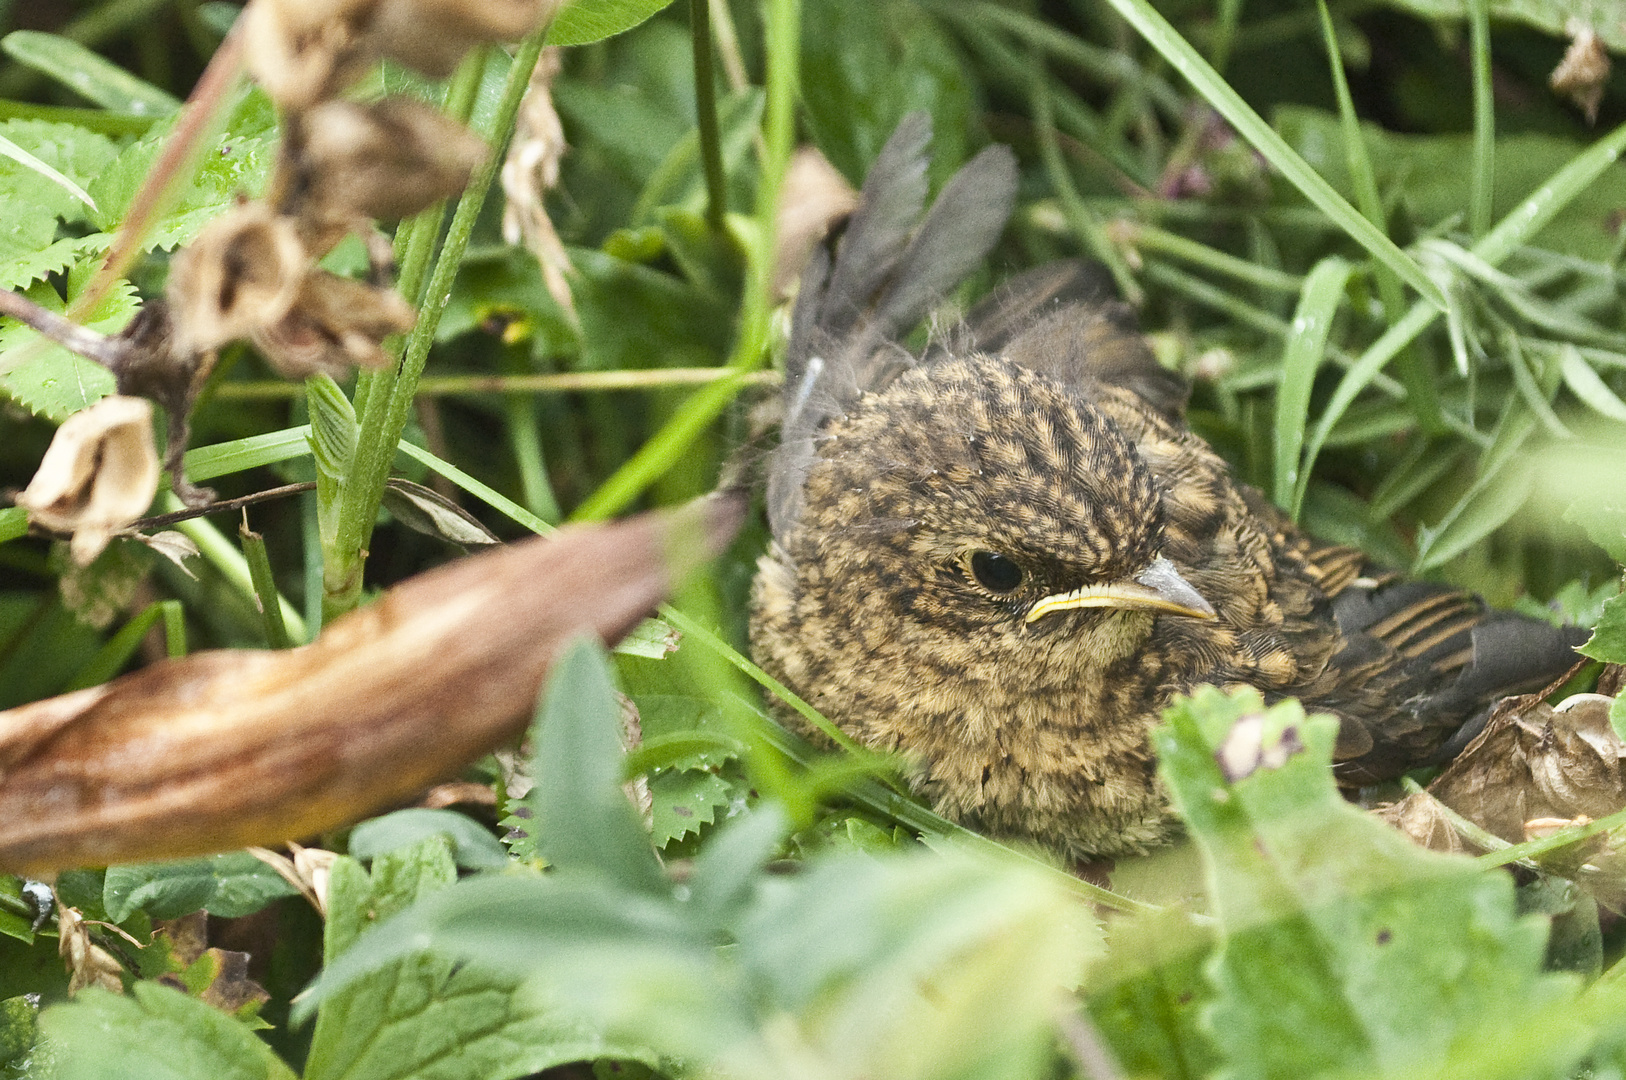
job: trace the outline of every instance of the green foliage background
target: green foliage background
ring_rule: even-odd
[[[753,430],[783,325],[767,289],[772,201],[792,138],[813,142],[855,185],[901,115],[932,111],[936,184],[992,139],[1012,144],[1024,169],[1018,212],[993,259],[958,301],[1035,262],[1084,252],[1108,263],[1165,363],[1194,376],[1193,425],[1314,533],[1546,617],[1598,625],[1593,658],[1626,661],[1626,603],[1616,597],[1626,545],[1626,341],[1619,262],[1626,243],[1626,86],[1611,76],[1594,126],[1545,86],[1575,15],[1618,45],[1626,13],[1618,4],[1242,0],[826,0],[714,3],[718,142],[701,138],[689,7],[652,0],[574,0],[551,31],[567,48],[553,93],[571,148],[547,206],[571,257],[574,316],[549,295],[534,257],[500,241],[498,197],[399,226],[403,282],[431,314],[406,350],[427,367],[354,385],[278,383],[250,349],[228,351],[200,399],[187,473],[231,496],[318,478],[315,492],[254,507],[290,640],[317,633],[337,535],[368,536],[368,593],[458,554],[337,480],[395,474],[440,486],[504,538],[702,494]],[[745,592],[765,534],[756,524],[662,615],[684,638],[672,654],[658,626],[610,658],[584,645],[562,662],[538,712],[526,795],[494,758],[469,772],[500,792],[493,816],[405,810],[337,835],[325,922],[270,868],[245,854],[61,875],[61,901],[146,943],[156,921],[209,911],[221,941],[248,943],[268,1002],[232,1015],[206,1002],[221,972],[91,931],[129,969],[127,996],[88,991],[69,1005],[55,940],[16,879],[0,881],[0,1074],[75,1077],[475,1077],[653,1075],[976,1077],[1136,1076],[1620,1076],[1626,1035],[1619,919],[1542,859],[1562,844],[1616,844],[1613,819],[1485,864],[1423,853],[1338,798],[1328,775],[1332,721],[1213,692],[1171,709],[1158,751],[1193,844],[1115,876],[1112,894],[956,829],[903,796],[885,761],[816,754],[772,724],[740,656]],[[61,310],[86,288],[235,7],[187,0],[0,1],[0,284]],[[94,684],[159,654],[271,644],[243,550],[203,519],[182,526],[203,551],[195,579],[127,542],[81,572],[0,510],[0,706]],[[163,287],[170,252],[267,175],[278,135],[274,108],[243,87],[133,270],[87,317],[112,332]],[[56,423],[112,389],[104,370],[0,324],[0,484],[26,484]],[[478,57],[443,87],[386,67],[363,86],[456,103],[499,143],[531,44]],[[1238,737],[1305,748],[1233,782],[1219,775],[1214,749]],[[638,706],[645,744],[623,753],[616,686]],[[649,830],[622,794],[629,776],[648,784]],[[329,266],[359,273],[360,247],[345,245]],[[582,374],[633,388],[567,389]],[[401,440],[376,414],[400,400]]]

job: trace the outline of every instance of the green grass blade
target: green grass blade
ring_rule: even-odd
[[[1471,248],[1473,254],[1494,267],[1538,234],[1555,216],[1613,165],[1626,147],[1626,124],[1621,125],[1572,159],[1532,193]],[[1308,440],[1303,471],[1308,474],[1334,425],[1383,367],[1431,325],[1441,312],[1420,301],[1362,354],[1340,382]]]
[[[1300,459],[1308,418],[1311,392],[1317,372],[1326,353],[1329,333],[1353,268],[1345,259],[1334,256],[1318,261],[1305,282],[1283,353],[1282,380],[1276,396],[1274,501],[1297,521],[1302,505],[1309,472],[1300,473]]]
[[[1419,292],[1425,301],[1443,310],[1446,298],[1421,267],[1341,196],[1250,107],[1147,0],[1107,0],[1223,117],[1310,201],[1371,254]]]

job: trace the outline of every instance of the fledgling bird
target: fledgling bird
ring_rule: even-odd
[[[1490,608],[1470,594],[1381,572],[1354,549],[1316,544],[1248,486],[1185,423],[1186,382],[1157,364],[1126,306],[1111,300],[1086,263],[1056,263],[1016,277],[916,357],[899,342],[988,254],[1014,203],[1016,168],[1008,148],[985,149],[947,185],[924,219],[929,118],[908,116],[878,157],[839,244],[818,249],[803,277],[786,358],[785,419],[767,482],[772,543],[755,579],[751,638],[757,661],[859,741],[909,758],[916,790],[940,813],[992,835],[1034,842],[1076,861],[1141,852],[1178,832],[1147,736],[1170,698],[1202,684],[1257,686],[1269,700],[1291,695],[1342,720],[1334,769],[1346,787],[1377,782],[1461,747],[1492,700],[1562,673],[1573,659],[1574,634]]]

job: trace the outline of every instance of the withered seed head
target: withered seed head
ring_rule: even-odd
[[[311,261],[291,219],[276,215],[264,203],[252,202],[239,205],[206,226],[190,246],[176,254],[166,290],[178,354],[212,351],[232,340],[249,336],[257,327],[282,321],[298,297]]]
[[[112,536],[147,511],[155,494],[160,470],[152,436],[152,406],[146,399],[112,395],[71,416],[61,425],[28,487],[16,497],[16,504],[28,510],[31,521],[46,528],[73,533],[71,553],[78,564],[87,565],[104,549]]]
[[[434,109],[408,98],[394,97],[369,105],[340,101],[326,102],[298,118],[299,137],[286,139],[279,174],[278,210],[299,218],[301,231],[313,255],[320,257],[361,219],[400,220],[464,189],[472,172],[490,153],[482,139]]]
[[[380,345],[386,336],[411,329],[417,314],[393,289],[378,287],[318,270],[305,276],[296,299],[280,320],[254,328],[248,336],[277,373],[293,379],[320,373],[343,378],[352,366],[381,367],[390,362]]]
[[[493,41],[510,41],[525,37],[550,18],[561,0],[380,0],[370,29],[380,53],[437,79],[449,75],[466,52],[477,45]]]

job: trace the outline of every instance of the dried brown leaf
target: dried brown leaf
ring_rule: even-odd
[[[1377,809],[1373,813],[1381,820],[1406,834],[1418,845],[1432,850],[1449,853],[1459,853],[1468,850],[1450,816],[1439,801],[1425,791],[1412,794],[1397,802]]]
[[[713,554],[739,525],[740,499],[717,496],[678,512],[580,528],[472,556],[407,581],[376,603],[334,622],[313,645],[278,652],[215,651],[155,665],[96,688],[0,713],[0,867],[34,875],[59,868],[179,857],[311,836],[407,800],[521,731],[551,662],[572,637],[587,632],[612,641],[638,623],[679,574]]]
[[[97,986],[115,993],[123,992],[122,967],[112,955],[91,941],[86,922],[77,908],[58,906],[59,952],[67,967],[70,978],[68,991],[71,996],[88,986]]]
[[[294,301],[277,320],[258,325],[247,335],[274,369],[287,378],[303,378],[320,373],[343,379],[354,366],[377,368],[390,364],[390,356],[382,349],[382,341],[391,334],[409,330],[416,321],[416,312],[393,290],[317,270],[303,277]]]
[[[191,245],[175,254],[166,290],[177,355],[204,354],[285,318],[301,294],[312,264],[292,218],[275,215],[264,203],[252,202],[238,205],[205,227]]]
[[[1510,699],[1514,707],[1499,708],[1483,732],[1428,788],[1429,793],[1469,820],[1511,844],[1526,840],[1526,823],[1539,818],[1601,818],[1626,806],[1626,748],[1612,730],[1608,716],[1611,700],[1598,694],[1574,695],[1555,708],[1531,697]]]

